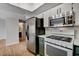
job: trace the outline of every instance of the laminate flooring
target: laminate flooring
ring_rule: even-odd
[[[26,46],[26,42],[20,42],[19,44],[15,44],[10,46],[5,46],[0,48],[0,56],[35,56],[30,52],[28,51]]]

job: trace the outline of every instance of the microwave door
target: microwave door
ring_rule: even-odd
[[[65,24],[65,18],[63,16],[62,18],[52,19],[50,21],[50,26],[54,26],[63,25]]]

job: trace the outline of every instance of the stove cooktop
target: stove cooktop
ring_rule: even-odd
[[[72,38],[68,37],[59,36],[51,35],[52,36],[47,36],[47,38],[48,38],[61,41],[70,42],[71,42]]]

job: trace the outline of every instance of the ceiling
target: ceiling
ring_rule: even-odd
[[[19,10],[23,10],[23,17],[20,17],[22,18],[25,19],[25,20],[28,19],[29,17],[32,17],[38,15],[38,14],[42,13],[52,8],[56,7],[57,6],[63,3],[9,3],[9,4],[11,7],[14,7],[14,8],[9,8],[15,12]],[[15,8],[15,7],[17,7]],[[7,7],[8,8],[8,7]],[[19,7],[19,8],[18,8]],[[17,8],[17,9],[16,9]]]
[[[22,8],[31,12],[32,12],[37,9],[45,3],[10,3],[10,4],[15,6],[18,7]]]

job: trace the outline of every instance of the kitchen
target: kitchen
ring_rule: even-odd
[[[2,21],[5,23],[3,27],[1,28],[6,29],[8,30],[3,30],[2,32],[0,29],[1,32],[0,33],[3,33],[3,32],[4,31],[4,33],[4,34],[1,34],[0,35],[2,35],[4,39],[7,39],[6,45],[8,46],[13,45],[18,43],[25,42],[25,49],[27,50],[35,56],[79,56],[79,3],[8,3],[8,7],[10,4],[10,8],[12,6],[15,8],[15,7],[17,8],[13,10],[9,12],[13,13],[13,15],[10,18],[9,16],[5,18],[4,17],[4,15],[1,15],[0,17],[4,19],[8,18],[9,20],[4,21],[6,22]],[[15,12],[14,14],[13,12],[14,11],[18,11],[17,13]],[[22,13],[20,9],[24,9],[22,11]],[[25,26],[23,27],[21,29],[21,26]],[[7,5],[4,2],[3,7],[4,5],[4,4]],[[0,12],[0,13],[4,14],[1,12]],[[5,25],[5,28],[2,28],[4,27]],[[5,10],[0,10],[3,11]],[[13,20],[11,20],[9,19],[12,19]],[[8,8],[7,10],[9,10]],[[0,23],[1,24],[0,27],[2,24]],[[19,23],[19,27],[18,25]],[[13,30],[13,34],[12,32]],[[5,34],[5,37],[5,38],[4,37]],[[23,38],[22,36],[23,34]],[[20,16],[17,16],[18,15]],[[23,28],[25,29],[22,29]]]
[[[77,19],[78,13],[78,4],[70,3],[66,3],[68,4],[61,4],[55,7],[40,14],[35,17],[39,17],[37,18],[41,17],[39,18],[44,18],[44,23],[43,21],[44,25],[43,27],[45,27],[45,34],[41,35],[38,35],[39,41],[39,55],[45,56],[43,55],[48,56],[77,56],[79,54],[78,52],[79,48],[78,50],[78,43],[77,45],[78,39],[78,33],[79,33],[77,29],[78,29],[78,17]]]

